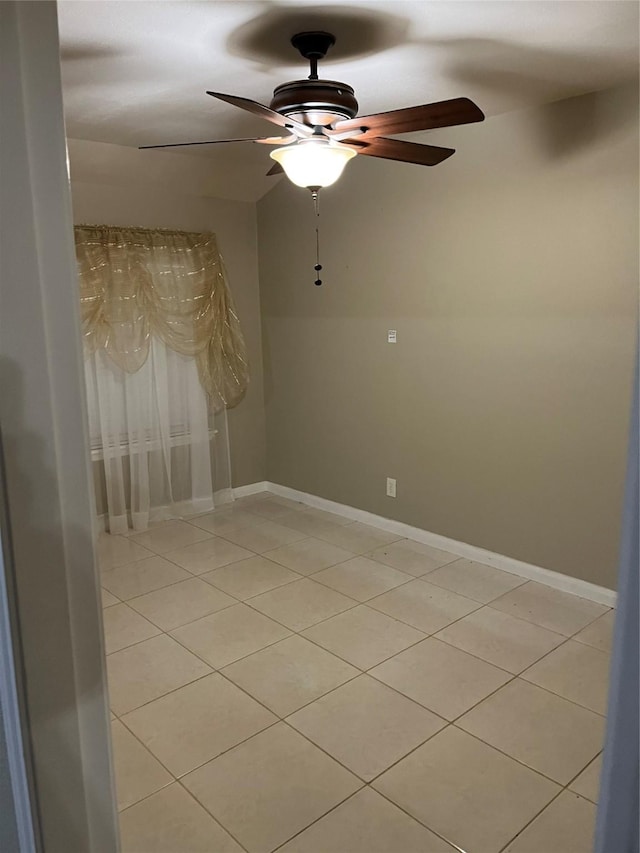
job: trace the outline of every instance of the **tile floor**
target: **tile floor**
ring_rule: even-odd
[[[195,519],[167,522],[126,537],[103,535],[99,541],[117,789],[123,853],[452,853],[590,853],[596,807],[613,615],[606,607],[338,516],[262,492]]]

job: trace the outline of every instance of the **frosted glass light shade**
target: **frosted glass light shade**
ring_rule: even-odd
[[[340,177],[347,162],[357,154],[356,150],[320,139],[316,140],[311,139],[302,141],[289,146],[278,148],[270,153],[271,158],[277,161],[283,168],[288,178],[295,184],[301,187],[326,187],[331,185]]]

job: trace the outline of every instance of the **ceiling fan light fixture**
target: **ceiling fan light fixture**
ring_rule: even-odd
[[[321,188],[329,186],[336,182],[342,173],[347,162],[358,154],[355,150],[344,145],[331,142],[327,139],[318,138],[299,141],[292,145],[276,149],[270,153],[271,158],[280,164],[288,177],[295,185],[306,188],[314,187]]]

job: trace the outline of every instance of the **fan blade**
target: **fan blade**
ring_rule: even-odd
[[[282,127],[295,130],[302,135],[307,136],[313,133],[313,128],[277,112],[255,101],[241,97],[209,91],[206,94],[252,113],[257,116],[265,119]]]
[[[333,129],[341,133],[346,130],[366,129],[362,138],[375,137],[385,134],[397,134],[476,122],[484,120],[484,113],[468,98],[458,98],[440,102],[338,121]]]
[[[159,148],[165,148],[216,144],[242,142],[251,142],[263,144],[278,145],[285,145],[297,140],[297,136],[292,135],[285,137],[270,137],[248,138],[240,138],[216,140],[154,145],[138,146],[139,150]]]
[[[360,154],[386,159],[395,160],[429,166],[436,165],[455,153],[455,149],[446,148],[378,137],[366,142],[355,141],[351,142],[345,141],[341,144],[347,145],[355,150]]]
[[[270,176],[284,173],[284,169],[280,164],[276,162],[266,174],[266,176]]]
[[[287,145],[297,141],[300,138],[292,134],[285,137],[267,137],[257,138],[252,141],[262,144],[271,145]]]

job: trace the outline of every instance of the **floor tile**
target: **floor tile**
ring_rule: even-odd
[[[319,537],[356,554],[362,554],[383,545],[396,541],[402,537],[359,522],[341,526],[326,531]]]
[[[520,679],[516,679],[480,704],[456,723],[460,727],[530,767],[564,785],[568,784],[602,749],[604,733],[604,718],[590,711]]]
[[[308,517],[312,517],[322,522],[329,524],[346,525],[353,524],[353,519],[349,518],[341,513],[337,513],[313,507],[307,507],[304,512]]]
[[[233,530],[225,530],[222,535],[228,540],[257,553],[262,553],[299,540],[305,538],[305,534],[283,525],[268,521],[264,521],[255,527],[239,527]]]
[[[107,590],[103,588],[101,590],[101,597],[102,607],[106,608],[116,604],[120,603],[120,600]]]
[[[600,714],[606,715],[609,683],[609,655],[595,648],[569,640],[523,673],[522,678]]]
[[[280,716],[285,716],[347,681],[358,674],[358,670],[303,638],[298,636],[292,636],[226,667],[223,672],[231,680]]]
[[[157,760],[127,729],[120,721],[116,720],[111,722],[111,734],[118,809],[124,809],[172,782],[172,776]]]
[[[101,572],[101,585],[120,599],[126,600],[192,577],[190,573],[159,556],[153,556],[134,563],[107,571]]]
[[[282,496],[274,493],[269,493],[271,501],[286,508],[291,511],[296,510],[304,510],[308,508],[308,505],[300,501]]]
[[[346,612],[335,616],[304,631],[303,635],[319,645],[361,669],[368,669],[425,638],[425,634],[411,627],[365,605],[360,605]]]
[[[428,578],[429,582],[483,603],[487,603],[509,591],[525,584],[525,579],[475,561],[461,559],[437,569],[429,574]]]
[[[220,537],[226,531],[232,532],[243,527],[255,527],[265,522],[267,519],[250,512],[246,509],[237,508],[234,503],[233,508],[225,508],[200,516],[188,519],[190,524]]]
[[[604,652],[610,653],[612,649],[613,634],[615,618],[615,610],[610,610],[602,616],[597,619],[572,637],[573,640],[592,646]]]
[[[161,635],[109,655],[107,661],[110,701],[113,711],[119,716],[211,672],[210,668],[168,636]]]
[[[530,581],[492,602],[489,606],[569,637],[607,611],[604,606],[552,588],[545,585]]]
[[[469,853],[485,853],[498,851],[555,796],[559,789],[557,785],[454,727],[450,726],[428,741],[373,782],[374,787],[440,835]]]
[[[275,716],[220,675],[215,673],[185,686],[123,716],[122,721],[177,778],[203,764],[277,721]]]
[[[175,520],[149,529],[142,533],[136,534],[129,539],[155,553],[162,554],[208,538],[211,534],[184,521]]]
[[[359,780],[285,724],[281,724],[259,734],[185,777],[183,783],[220,823],[251,853],[268,853],[300,831],[357,790],[362,785]]]
[[[428,634],[435,633],[451,623],[479,608],[479,603],[421,580],[415,580],[369,601],[367,605]]]
[[[295,511],[283,516],[279,519],[280,523],[309,537],[319,537],[325,534],[329,534],[340,527],[351,523],[349,519],[340,518],[329,513],[322,513],[316,510],[308,510],[300,512]]]
[[[278,563],[303,575],[308,575],[350,559],[355,555],[351,552],[323,540],[310,537],[265,553],[264,556]]]
[[[488,607],[483,607],[440,631],[435,637],[515,674],[520,672],[566,640],[564,636],[549,631],[533,624]]]
[[[217,669],[225,666],[264,648],[290,635],[288,629],[243,604],[238,604],[174,630],[172,634],[178,641]]]
[[[505,853],[580,853],[592,853],[596,814],[596,807],[586,800],[565,790],[506,848]]]
[[[445,842],[370,788],[363,788],[350,798],[279,849],[278,853],[455,853],[454,849]]]
[[[98,563],[101,571],[105,571],[152,556],[153,552],[125,537],[103,533],[98,537],[97,548]]]
[[[265,519],[279,521],[282,517],[290,515],[292,511],[303,511],[308,508],[303,504],[281,498],[274,497],[263,501],[256,502],[249,507],[248,511]]]
[[[466,653],[430,637],[371,670],[370,674],[413,699],[448,720],[455,719],[508,681],[511,675]]]
[[[457,555],[408,539],[403,539],[381,547],[368,554],[369,557],[390,566],[415,576],[421,576],[443,565],[460,559]]]
[[[585,769],[574,781],[570,783],[569,788],[573,791],[588,799],[594,803],[598,802],[600,780],[600,776],[602,768],[602,753],[597,758],[592,761]]]
[[[361,602],[366,601],[406,582],[410,581],[412,576],[369,559],[365,557],[359,556],[338,565],[321,571],[314,574],[313,580],[324,584]]]
[[[354,600],[311,579],[304,578],[250,599],[251,606],[294,631],[299,631],[355,606]]]
[[[236,600],[209,584],[197,578],[193,578],[130,600],[129,605],[163,630],[168,631],[232,605],[236,605]]]
[[[366,675],[362,675],[324,696],[287,718],[287,722],[363,779],[370,781],[446,725],[445,721],[424,708]]]
[[[121,813],[120,818],[121,853],[214,853],[243,853],[242,848],[181,785],[174,783]]]
[[[244,600],[301,578],[299,575],[261,556],[255,556],[248,559],[237,562],[200,576],[204,580],[238,599]]]
[[[155,636],[160,633],[159,629],[125,604],[121,603],[105,609],[103,616],[106,654],[110,654],[126,647]]]
[[[254,556],[253,552],[239,546],[219,536],[214,536],[208,539],[166,553],[165,557],[193,574],[198,575],[211,571],[234,562]]]

